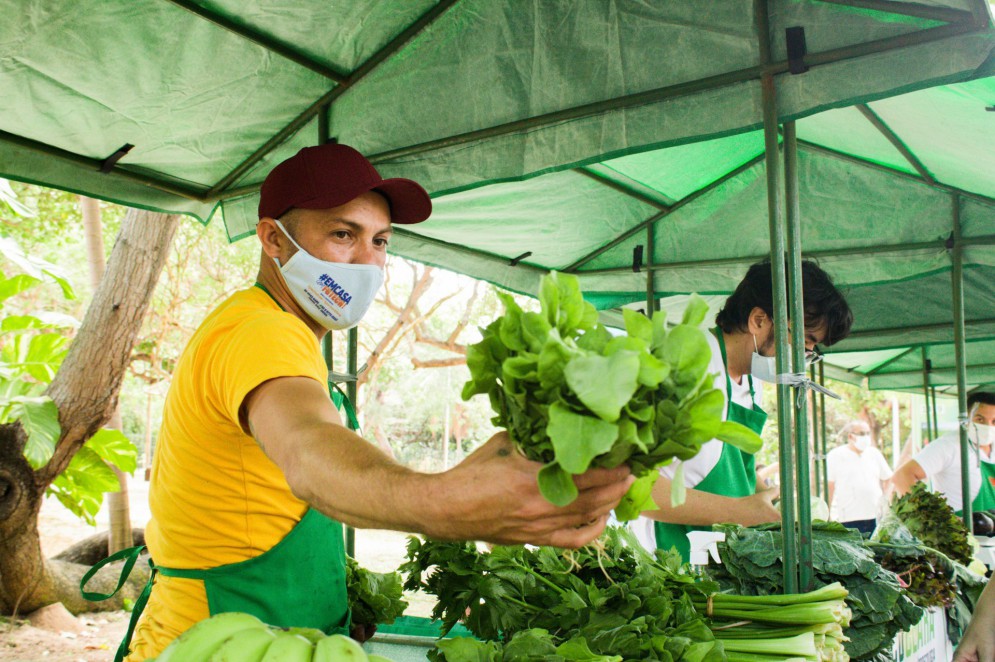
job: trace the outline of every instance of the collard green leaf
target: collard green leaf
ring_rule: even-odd
[[[555,450],[557,462],[566,471],[573,474],[585,473],[595,457],[610,450],[618,437],[620,428],[616,425],[594,417],[577,414],[562,404],[556,403],[549,408],[549,421],[547,432]]]
[[[538,486],[541,494],[552,504],[562,507],[571,504],[578,496],[578,491],[571,474],[566,472],[557,462],[551,462],[538,471]]]

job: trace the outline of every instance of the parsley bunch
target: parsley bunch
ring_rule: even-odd
[[[433,659],[455,662],[466,660],[539,659],[555,650],[562,660],[641,659],[723,661],[722,649],[696,611],[689,593],[710,593],[718,587],[712,582],[697,583],[695,578],[681,572],[680,557],[660,553],[657,558],[649,557],[624,528],[609,527],[597,544],[571,552],[549,547],[497,546],[489,553],[479,553],[474,543],[409,539],[407,561],[403,566],[406,590],[422,590],[438,597],[432,617],[441,619],[446,633],[460,620],[481,642],[466,639],[440,640]]]
[[[540,491],[552,503],[563,506],[573,501],[579,493],[571,477],[594,467],[614,467],[627,463],[639,478],[615,512],[621,521],[633,519],[642,511],[657,507],[649,496],[658,473],[654,470],[676,458],[686,460],[694,456],[703,444],[715,437],[751,453],[760,449],[761,438],[742,425],[722,420],[725,402],[723,392],[712,387],[712,375],[706,372],[712,355],[704,332],[698,328],[707,312],[707,303],[693,296],[680,324],[668,329],[663,311],[650,318],[627,308],[623,311],[626,335],[615,337],[599,322],[596,309],[584,300],[576,277],[554,272],[542,278],[539,295],[541,312],[525,312],[510,295],[499,293],[506,313],[482,330],[483,340],[467,349],[467,363],[472,377],[461,392],[464,401],[477,394],[487,394],[495,413],[494,424],[504,428],[527,458],[544,463],[538,479]],[[683,476],[675,476],[674,486],[683,487]]]

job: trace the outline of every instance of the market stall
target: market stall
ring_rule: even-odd
[[[977,129],[991,119],[993,50],[991,10],[984,0],[959,0],[929,5],[891,0],[735,2],[716,12],[713,3],[569,3],[401,3],[391,6],[306,2],[203,5],[188,1],[108,3],[74,12],[61,3],[8,3],[0,50],[14,54],[0,69],[0,176],[77,191],[139,207],[187,213],[205,222],[220,208],[232,240],[247,235],[255,223],[256,191],[268,168],[304,146],[337,138],[366,152],[385,176],[414,177],[435,196],[436,214],[417,230],[397,229],[392,247],[397,254],[485,279],[515,291],[535,294],[540,275],[552,269],[577,274],[590,300],[603,309],[669,294],[728,292],[747,264],[767,255],[777,255],[775,274],[778,373],[788,374],[787,317],[801,318],[799,261],[805,249],[855,293],[858,332],[905,334],[884,322],[889,293],[917,292],[917,314],[938,317],[924,333],[947,337],[951,309],[929,304],[947,301],[953,283],[959,393],[964,393],[964,338],[995,338],[995,320],[964,312],[990,271],[995,185],[980,173],[994,172],[992,133]],[[788,383],[778,385],[784,498],[783,589],[789,594],[813,585],[807,418]],[[299,24],[344,26],[332,40],[320,29],[301,34]],[[793,365],[803,363],[802,325],[795,325]],[[65,40],[66,33],[87,33],[87,39]],[[716,241],[734,227],[735,241]],[[353,343],[348,371],[357,370]]]

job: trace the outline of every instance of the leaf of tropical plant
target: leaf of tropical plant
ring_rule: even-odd
[[[610,450],[618,437],[619,429],[617,425],[600,419],[575,413],[561,403],[556,403],[549,407],[549,422],[547,428],[547,433],[553,445],[557,461],[562,468],[572,474],[580,474],[586,472],[595,457]]]
[[[0,237],[0,254],[15,264],[28,275],[40,280],[49,279],[55,282],[61,287],[66,298],[72,299],[76,297],[62,269],[55,265],[39,258],[26,255],[16,241],[9,237]]]
[[[21,364],[25,371],[38,381],[48,384],[52,380],[67,351],[68,339],[63,335],[56,333],[42,333],[31,337]]]
[[[4,301],[41,283],[41,279],[25,274],[18,274],[8,278],[0,276],[0,308]]]
[[[549,502],[561,507],[568,505],[578,497],[578,490],[571,475],[564,470],[557,462],[551,462],[538,471],[538,485],[540,492]]]
[[[615,510],[615,516],[620,521],[630,521],[635,519],[644,511],[657,509],[657,505],[652,498],[652,489],[659,476],[657,471],[653,470],[638,478],[630,487]]]
[[[50,460],[61,432],[58,417],[58,410],[54,402],[48,396],[28,397],[20,396],[12,399],[11,417],[20,421],[27,436],[27,442],[24,450],[24,454],[30,465],[35,469],[42,467]]]
[[[0,200],[8,204],[16,215],[24,217],[33,217],[37,216],[37,212],[28,207],[19,201],[16,194],[7,179],[0,178]]]
[[[112,470],[96,452],[84,445],[74,456],[67,468],[66,472],[82,491],[92,493],[116,492],[121,488],[117,477]]]
[[[86,442],[85,446],[96,453],[100,458],[127,473],[132,474],[137,467],[137,458],[138,452],[133,442],[122,431],[106,428],[102,428]]]

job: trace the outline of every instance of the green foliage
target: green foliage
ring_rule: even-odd
[[[899,631],[907,631],[920,620],[924,611],[912,602],[905,593],[897,576],[879,565],[860,533],[836,523],[813,523],[812,553],[816,588],[839,582],[849,591],[846,601],[853,614],[849,627],[844,631],[850,641],[845,643],[846,650],[852,659],[870,659],[889,648]],[[771,595],[783,593],[782,537],[779,523],[750,528],[723,524],[714,528],[726,533],[726,540],[718,544],[722,565],[709,565],[708,572],[722,584],[743,595]]]
[[[689,594],[711,593],[718,587],[681,572],[679,556],[661,553],[655,558],[648,555],[625,528],[610,527],[596,543],[575,552],[548,547],[498,546],[489,553],[479,553],[473,543],[409,539],[408,560],[403,566],[406,590],[424,590],[439,598],[432,617],[441,619],[446,632],[461,620],[476,637],[504,644],[452,640],[441,644],[433,659],[454,662],[477,660],[598,660],[609,659],[722,660],[722,650],[694,608]]]
[[[352,557],[347,557],[346,572],[346,579],[348,599],[353,624],[364,625],[391,624],[397,617],[401,616],[409,604],[402,599],[401,577],[397,572],[385,573],[376,573],[363,568]]]
[[[33,469],[41,468],[51,459],[61,433],[56,405],[44,392],[64,359],[69,341],[64,332],[65,326],[75,326],[75,320],[67,316],[49,315],[19,315],[3,319],[4,338],[0,344],[0,423],[20,422],[27,436],[24,454]],[[136,449],[122,433],[110,430],[101,430],[85,443],[47,490],[76,515],[93,525],[105,492],[119,490],[118,480],[108,463],[130,473],[136,467]],[[0,271],[0,310],[14,297],[46,284],[57,285],[65,298],[70,299],[74,294],[68,280],[61,275],[56,267],[36,258],[28,258],[10,238],[0,237],[0,252],[7,261],[30,273],[7,277]]]
[[[893,504],[891,510],[910,532],[926,546],[937,550],[954,560],[966,565],[971,563],[973,554],[969,538],[969,531],[961,518],[957,516],[945,498],[940,494],[929,490],[924,483],[918,482],[904,495]],[[887,538],[882,538],[882,542],[889,542]]]
[[[677,458],[685,460],[696,455],[702,444],[716,437],[748,452],[757,452],[762,440],[740,424],[722,421],[724,401],[706,371],[712,355],[706,337],[698,327],[708,309],[701,299],[693,298],[680,324],[668,330],[663,312],[650,319],[629,309],[623,311],[627,335],[614,338],[599,321],[595,308],[584,300],[576,276],[552,273],[540,281],[540,311],[524,311],[510,295],[500,294],[506,312],[482,331],[482,341],[468,348],[467,362],[472,378],[463,388],[463,400],[486,393],[496,414],[494,424],[504,428],[526,456],[545,465],[539,474],[539,489],[550,502],[562,506],[574,501],[578,493],[571,477],[594,467],[613,467],[627,463],[641,479],[615,513],[622,520],[632,519],[644,510],[655,508],[650,495],[657,468]]]

